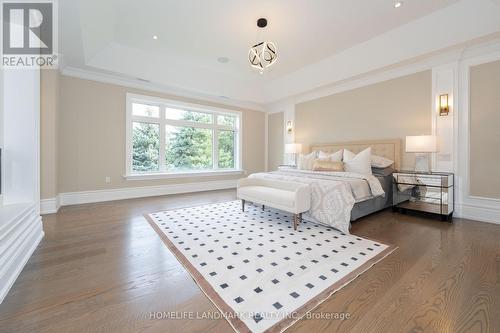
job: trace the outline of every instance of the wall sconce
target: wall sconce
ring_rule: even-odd
[[[442,116],[447,116],[449,113],[449,107],[448,94],[443,94],[439,96],[439,115]]]
[[[291,135],[293,131],[292,122],[290,121],[288,121],[286,127],[286,131],[288,135]]]

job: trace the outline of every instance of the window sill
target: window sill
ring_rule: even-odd
[[[180,172],[158,173],[151,173],[131,174],[122,176],[127,180],[144,180],[167,179],[178,178],[199,177],[218,176],[233,175],[246,174],[246,170],[213,170],[209,171],[194,171]]]

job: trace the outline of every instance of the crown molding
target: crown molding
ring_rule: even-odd
[[[71,66],[61,66],[60,71],[61,75],[82,79],[117,85],[132,88],[175,96],[192,99],[198,102],[205,102],[214,103],[232,108],[240,108],[258,111],[265,112],[265,108],[262,104],[251,102],[234,100],[221,97],[217,97],[166,86],[149,82],[144,82],[137,79],[124,77],[118,74],[105,73]]]
[[[336,84],[318,89],[299,95],[294,98],[296,104],[314,100],[323,97],[371,85],[417,73],[429,70],[436,66],[448,63],[459,57],[462,51],[456,51],[451,54],[436,57],[413,63],[409,63],[401,65],[395,68],[390,68],[383,70],[379,70],[361,77],[347,80],[341,83]]]
[[[500,45],[500,34],[494,34],[490,36],[459,45],[382,68],[335,83],[291,96],[283,99],[264,104],[234,100],[181,90],[152,83],[142,82],[132,78],[127,78],[117,74],[111,74],[69,66],[60,66],[61,75],[72,77],[117,85],[192,99],[202,102],[208,102],[215,103],[233,108],[241,108],[270,113],[282,112],[287,105],[294,105],[331,95],[359,88],[427,70],[453,62],[462,60],[486,53],[490,50],[497,50]]]
[[[282,112],[286,105],[295,105],[328,96],[386,81],[428,70],[438,67],[461,61],[500,50],[500,35],[496,34],[488,38],[482,39],[474,41],[451,48],[423,56],[407,61],[389,66],[339,82],[292,96],[266,105],[267,112],[270,113]]]

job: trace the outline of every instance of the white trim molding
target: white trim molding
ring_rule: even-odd
[[[236,188],[238,178],[229,180],[211,181],[202,182],[174,184],[153,186],[135,187],[130,187],[114,189],[60,193],[55,198],[41,199],[41,215],[57,213],[62,206],[74,205],[110,201],[167,195],[198,192],[227,189]],[[247,173],[244,171],[238,171],[236,174]]]
[[[455,120],[455,133],[454,137],[455,155],[457,158],[456,168],[455,172],[457,176],[457,215],[461,217],[471,219],[500,224],[500,199],[479,197],[471,195],[470,190],[470,73],[471,67],[486,63],[500,60],[500,44],[495,44],[481,52],[476,52],[467,57],[460,63],[459,72],[459,87],[458,116]]]
[[[110,84],[153,92],[163,93],[169,95],[193,99],[199,102],[203,102],[216,103],[222,105],[226,105],[230,107],[243,108],[258,111],[265,112],[265,108],[262,104],[235,100],[220,96],[219,97],[201,93],[194,92],[183,89],[174,88],[146,81],[139,78],[131,77],[117,73],[105,73],[95,70],[91,70],[68,66],[66,66],[59,72],[64,76]]]
[[[56,197],[52,198],[45,199],[41,199],[40,204],[40,214],[44,215],[57,213],[60,207],[59,196],[57,195]]]
[[[500,200],[496,199],[476,197],[474,196],[468,196],[466,203],[462,203],[458,208],[458,215],[463,218],[477,220],[491,223],[500,224]]]
[[[338,83],[293,96],[294,101],[298,104],[328,96],[368,86],[429,70],[437,66],[445,65],[451,61],[458,59],[462,53],[463,49],[458,50],[452,50],[443,54],[422,59],[416,59],[411,62],[392,66],[389,68],[377,70],[373,72],[365,74],[359,77],[350,78]]]
[[[458,82],[457,78],[458,72],[458,60],[449,64],[432,68],[432,105],[431,112],[432,134],[436,136],[438,140],[438,152],[432,155],[432,170],[447,172],[453,172],[455,163],[454,144],[454,123],[455,113],[454,102],[458,95]],[[447,116],[440,116],[439,111],[439,96],[446,93],[449,97],[449,104],[450,110]]]
[[[238,179],[231,179],[229,180],[209,181],[203,182],[174,184],[153,186],[137,187],[131,187],[103,190],[87,191],[60,193],[59,196],[61,206],[74,205],[110,201],[137,198],[168,195],[218,190],[236,188]]]
[[[38,214],[38,205],[35,203],[27,205],[19,204],[15,214],[9,217],[3,222],[0,234],[0,304],[2,302],[24,267],[38,245],[44,235],[41,218]]]
[[[234,170],[230,169],[226,170],[222,169],[221,170],[201,171],[180,172],[162,173],[140,173],[122,176],[127,180],[147,180],[166,179],[170,179],[196,177],[224,176],[233,175],[239,175],[246,174],[246,170]]]

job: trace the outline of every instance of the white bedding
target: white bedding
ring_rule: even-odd
[[[386,195],[379,181],[374,175],[365,175],[348,172],[333,172],[298,170],[283,170],[267,173],[258,173],[248,176],[251,178],[261,178],[300,182],[310,184],[312,196],[311,201],[311,208],[307,213],[305,218],[311,217],[312,219],[333,227],[349,235],[350,219],[351,211],[355,203],[379,196]]]

